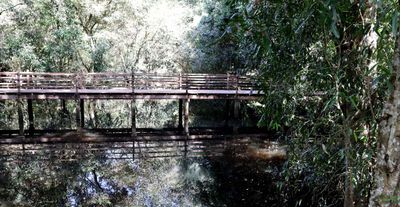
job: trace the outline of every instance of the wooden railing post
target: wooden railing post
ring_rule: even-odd
[[[180,71],[179,76],[179,89],[182,89],[182,74]]]
[[[184,101],[184,130],[186,135],[188,136],[189,134],[189,104],[190,100],[188,90],[189,88],[188,73],[185,74],[186,79],[185,83],[186,93],[186,99]]]
[[[80,84],[80,74],[78,73],[76,73],[75,78],[75,93],[76,111],[76,120],[77,130],[80,131],[81,129],[81,119],[80,114],[81,116],[81,110],[80,105],[81,107],[80,100],[79,90]]]
[[[226,88],[228,91],[230,86],[229,81],[230,81],[229,70],[226,74],[226,78],[227,76],[226,81]]]
[[[185,73],[185,77],[184,88],[186,89],[186,93],[188,96],[189,82],[188,77],[188,73]]]
[[[253,93],[253,91],[255,87],[255,80],[254,82],[253,78],[251,78],[251,82],[250,95],[254,94]]]
[[[21,89],[20,76],[20,72],[17,72],[17,82],[18,92],[18,96],[20,96]]]
[[[236,72],[236,99],[238,94],[239,88],[239,76]]]

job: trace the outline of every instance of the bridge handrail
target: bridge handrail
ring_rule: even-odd
[[[258,87],[254,84],[254,78],[249,76],[240,76],[231,73],[221,74],[179,73],[181,74],[171,73],[135,73],[133,78],[131,73],[106,72],[102,73],[57,73],[35,72],[0,72],[0,89],[75,89],[76,87],[80,89],[99,89],[124,88],[132,88],[132,82],[135,89],[181,89],[185,90],[189,89],[206,90],[257,90]]]

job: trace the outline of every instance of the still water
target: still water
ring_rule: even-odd
[[[279,195],[280,169],[284,163],[285,153],[276,143],[260,140],[242,139],[229,142],[205,144],[185,143],[164,143],[157,145],[153,143],[136,143],[80,144],[17,145],[2,147],[1,151],[0,172],[0,198],[2,206],[155,206],[280,206],[282,199]],[[214,146],[212,150],[207,149]]]

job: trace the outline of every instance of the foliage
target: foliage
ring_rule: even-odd
[[[393,30],[396,26],[394,1],[377,2],[341,1],[253,1],[227,0],[224,3],[227,10],[223,15],[224,21],[218,21],[222,35],[218,38],[218,45],[229,42],[237,48],[231,59],[245,59],[235,66],[239,66],[243,72],[261,74],[259,82],[263,87],[266,95],[262,105],[259,109],[263,114],[260,124],[281,132],[289,147],[290,157],[283,172],[286,177],[286,182],[282,183],[282,189],[288,198],[298,197],[295,192],[309,192],[304,196],[311,195],[311,203],[305,204],[301,197],[293,205],[311,205],[315,206],[338,205],[343,201],[343,190],[353,188],[347,182],[347,177],[354,187],[355,201],[357,205],[366,205],[371,187],[373,160],[376,143],[377,123],[384,98],[390,88],[388,84],[388,75],[390,70],[393,47]]]

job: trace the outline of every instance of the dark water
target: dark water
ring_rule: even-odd
[[[280,169],[283,163],[282,156],[267,151],[280,152],[268,145],[269,149],[259,143],[234,144],[225,147],[219,155],[192,154],[188,153],[184,156],[164,157],[150,158],[149,153],[143,152],[138,153],[137,145],[134,160],[132,154],[132,145],[124,148],[120,144],[104,146],[84,144],[74,144],[31,146],[7,146],[7,150],[3,147],[0,165],[0,199],[3,206],[280,206],[281,198],[279,194],[279,177]]]

